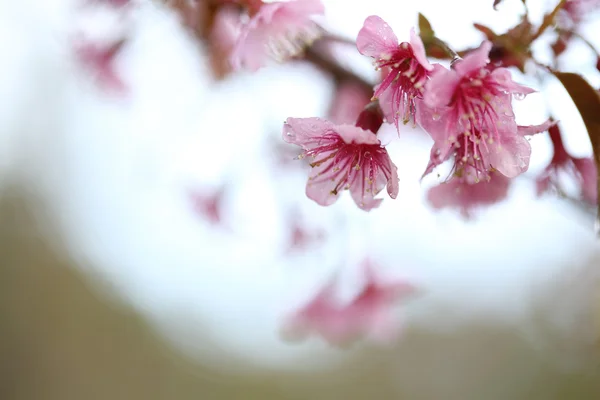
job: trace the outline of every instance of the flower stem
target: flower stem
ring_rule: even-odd
[[[559,12],[564,6],[568,0],[560,0],[559,2],[549,15],[548,13],[545,17],[541,25],[531,39],[531,42],[535,41],[538,38],[553,24],[555,19]]]

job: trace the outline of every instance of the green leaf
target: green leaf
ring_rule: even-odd
[[[498,35],[490,28],[484,25],[478,23],[474,23],[473,25],[476,29],[484,34],[488,40],[492,40],[496,38]]]
[[[554,71],[553,73],[559,80],[568,92],[579,112],[582,118],[592,145],[596,166],[600,171],[600,93],[595,89],[579,74]],[[600,204],[597,211],[600,218]],[[598,183],[598,190],[600,191],[600,182]],[[598,174],[599,182],[600,180],[600,174]],[[600,192],[598,199],[600,200]]]
[[[426,17],[423,14],[419,13],[418,15],[418,19],[419,33],[423,41],[427,41],[432,39],[435,35],[435,33],[430,23]]]

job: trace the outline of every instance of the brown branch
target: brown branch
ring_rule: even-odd
[[[355,82],[363,87],[367,91],[372,91],[375,83],[369,81],[347,68],[343,66],[331,55],[324,51],[320,45],[320,42],[316,42],[305,50],[303,59],[311,63],[320,69],[332,75],[335,80],[340,81],[348,81]]]

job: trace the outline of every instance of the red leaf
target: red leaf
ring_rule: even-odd
[[[558,78],[569,94],[577,108],[585,124],[593,149],[596,168],[600,168],[600,93],[593,88],[581,75],[573,73],[568,73],[553,71],[554,75]],[[598,187],[600,191],[600,185]]]

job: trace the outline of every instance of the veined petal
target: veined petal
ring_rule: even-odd
[[[420,37],[416,33],[413,27],[410,32],[410,42],[413,52],[415,59],[428,71],[433,71],[434,67],[429,62],[426,56],[424,45]]]
[[[367,17],[363,26],[359,32],[356,41],[358,50],[361,54],[378,59],[385,59],[390,57],[397,48],[399,43],[397,38],[390,26],[381,18],[375,15]]]
[[[489,57],[489,53],[492,47],[492,43],[489,41],[484,41],[479,47],[468,54],[461,60],[455,63],[454,69],[459,75],[464,76],[468,76],[486,66],[490,61]]]

